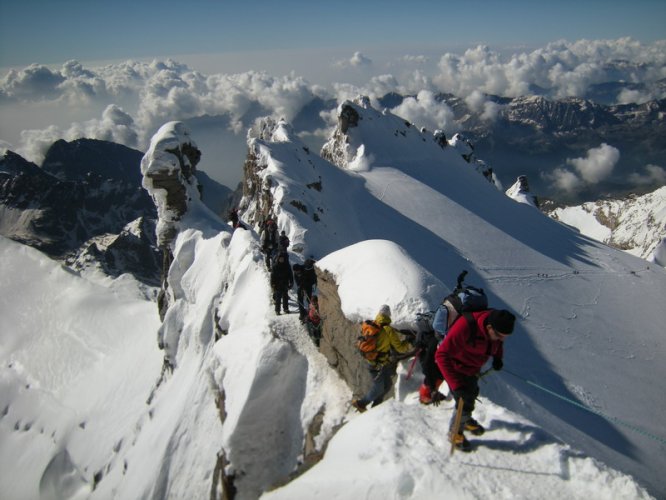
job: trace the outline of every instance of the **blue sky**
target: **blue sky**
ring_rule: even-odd
[[[89,0],[0,0],[0,67],[20,67],[31,63],[58,64],[68,60],[95,61],[202,54],[231,53],[246,51],[325,49],[370,52],[379,48],[411,51],[469,46],[481,43],[495,47],[523,45],[533,47],[560,39],[613,39],[628,36],[644,43],[666,38],[666,0],[617,1],[613,0],[504,1],[486,0],[444,1],[424,0],[400,1],[388,0],[319,2],[297,0],[267,1],[245,0],[241,1],[199,0],[184,1],[122,0],[107,1]]]

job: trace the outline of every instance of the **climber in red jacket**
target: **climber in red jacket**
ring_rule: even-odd
[[[467,451],[472,448],[462,432],[466,430],[475,435],[482,435],[486,430],[471,416],[479,393],[478,379],[482,366],[492,357],[492,368],[500,371],[503,365],[503,341],[513,332],[515,317],[511,312],[504,310],[487,310],[473,313],[463,313],[450,328],[444,340],[439,346],[435,354],[435,360],[457,403],[462,397],[463,403],[462,417],[459,429],[454,433],[452,429],[456,411],[450,425],[449,438],[456,448]]]

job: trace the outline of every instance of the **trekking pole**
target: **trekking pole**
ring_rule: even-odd
[[[455,451],[456,437],[459,433],[462,416],[464,401],[461,396],[458,401],[456,413],[453,427],[451,430],[451,444],[450,455],[453,455],[454,451]]]
[[[414,358],[411,363],[406,376],[405,379],[408,380],[410,379],[413,373],[415,366],[416,362],[421,351],[420,347],[414,354]]]

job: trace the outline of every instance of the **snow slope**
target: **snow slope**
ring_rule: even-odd
[[[550,216],[578,229],[584,234],[600,241],[625,250],[633,255],[648,259],[653,255],[660,242],[666,235],[666,185],[650,193],[618,200],[602,200],[595,202],[588,202],[578,206],[563,207],[553,210]]]
[[[135,297],[120,297],[63,271],[42,256],[2,239],[2,373],[0,435],[2,439],[0,487],[16,498],[201,498],[222,492],[222,468],[233,481],[239,498],[285,498],[628,498],[662,497],[666,492],[659,473],[665,468],[663,412],[666,408],[660,381],[665,377],[662,297],[666,296],[666,273],[642,260],[596,242],[505,196],[467,164],[455,150],[428,143],[428,136],[392,116],[359,107],[365,121],[349,133],[348,170],[336,167],[304,148],[285,123],[278,124],[271,139],[254,139],[249,143],[272,182],[271,191],[279,224],[302,253],[292,255],[292,262],[312,254],[337,280],[343,312],[351,320],[366,318],[383,303],[391,304],[396,327],[412,326],[416,312],[435,307],[462,269],[470,270],[469,281],[485,287],[494,306],[513,309],[519,317],[517,330],[506,346],[505,371],[485,377],[477,417],[489,430],[472,455],[450,454],[445,438],[451,403],[426,408],[417,403],[418,373],[406,380],[407,361],[400,366],[395,398],[361,415],[349,410],[350,391],[317,351],[294,315],[274,316],[267,275],[254,231],[233,231],[193,200],[188,215],[179,221],[169,282],[173,300],[159,332],[173,354],[174,370],[160,378],[156,307]],[[38,304],[30,321],[63,326],[50,336],[42,329],[21,330],[29,305]],[[71,291],[58,308],[45,307],[56,293],[40,294],[48,285]],[[82,369],[80,377],[99,390],[90,395],[68,371],[71,356]],[[290,473],[321,452],[324,458],[287,485]],[[32,356],[25,339],[34,338],[31,348],[52,340],[49,355]],[[46,373],[57,375],[52,392],[33,392],[24,386],[47,385]],[[70,343],[72,318],[81,321],[79,343]],[[570,402],[612,417],[604,418]],[[321,190],[306,187],[319,179]],[[58,411],[66,403],[73,413]]]

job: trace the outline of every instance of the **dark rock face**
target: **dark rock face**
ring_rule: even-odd
[[[347,104],[343,104],[340,111],[339,118],[339,129],[344,135],[350,127],[354,127],[358,126],[359,118],[359,114],[351,105]]]
[[[258,224],[269,218],[274,217],[272,213],[273,199],[271,191],[272,181],[269,176],[264,180],[258,173],[267,166],[260,164],[258,156],[250,148],[244,166],[243,195],[243,200],[254,200],[256,209],[246,214],[247,220],[252,224]]]
[[[59,141],[50,149],[45,160],[50,173],[10,151],[0,159],[0,234],[38,249],[53,257],[71,262],[77,261],[80,253],[88,255],[83,261],[93,258],[116,275],[124,272],[118,263],[138,259],[129,270],[140,280],[152,284],[160,270],[147,255],[154,253],[156,249],[149,239],[139,238],[136,242],[146,246],[140,250],[136,245],[124,251],[144,257],[129,256],[120,259],[120,243],[130,235],[120,236],[112,256],[103,256],[108,249],[100,245],[93,251],[91,240],[107,234],[120,235],[130,222],[142,218],[144,227],[156,218],[156,211],[151,199],[140,185],[140,167],[141,153],[116,144],[82,139],[71,143]],[[139,261],[146,265],[146,269],[140,268]],[[108,259],[113,259],[116,265],[111,266]]]
[[[42,169],[60,179],[65,180],[83,180],[87,177],[96,177],[126,182],[133,185],[141,185],[141,173],[138,167],[143,156],[141,152],[112,142],[90,139],[78,139],[71,142],[60,140],[56,141],[49,149],[42,164]]]

